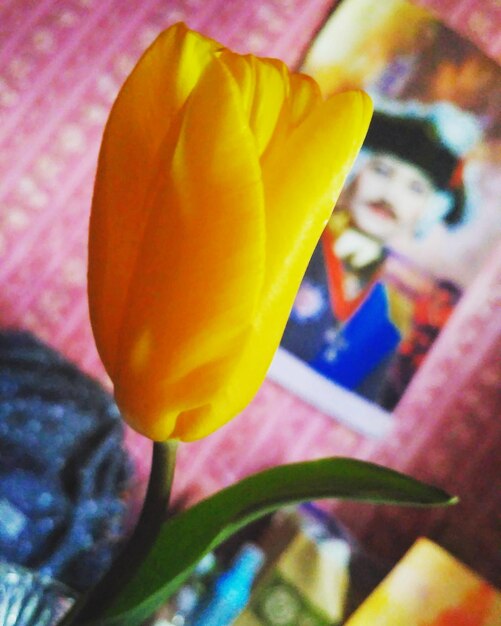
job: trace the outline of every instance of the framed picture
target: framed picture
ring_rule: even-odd
[[[352,88],[364,88],[373,98],[375,112],[362,150],[351,172],[303,279],[279,350],[268,375],[330,415],[371,436],[383,436],[392,423],[392,413],[453,312],[456,305],[501,237],[501,68],[469,42],[445,26],[428,11],[404,0],[343,0],[314,41],[301,70],[315,77],[325,94]]]

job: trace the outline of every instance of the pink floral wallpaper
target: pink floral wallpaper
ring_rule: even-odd
[[[88,372],[106,380],[91,338],[85,293],[86,237],[92,186],[101,133],[115,93],[141,52],[163,28],[180,19],[237,50],[279,57],[293,66],[299,62],[308,44],[335,3],[330,0],[168,0],[2,0],[0,8],[0,325],[28,328],[66,354]],[[196,499],[250,472],[278,463],[336,454],[369,458],[435,481],[462,495],[462,505],[452,512],[428,513],[341,505],[338,512],[370,548],[396,559],[419,533],[429,533],[488,575],[501,570],[492,551],[500,526],[499,450],[501,433],[499,392],[501,340],[501,255],[494,256],[466,297],[397,411],[396,426],[384,442],[372,442],[337,423],[267,380],[252,405],[237,419],[206,440],[182,447],[175,492]],[[501,58],[501,5],[497,0],[421,1],[499,62]],[[141,476],[147,475],[149,444],[129,431],[127,441]]]

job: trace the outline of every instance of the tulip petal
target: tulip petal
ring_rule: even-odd
[[[322,101],[320,89],[315,81],[310,77],[303,74],[295,73],[290,76],[291,94],[289,99],[290,103],[290,126],[295,127],[301,124],[314,107]]]
[[[243,108],[249,120],[250,120],[253,104],[255,91],[256,81],[255,71],[251,62],[249,56],[240,55],[236,54],[229,50],[225,49],[217,55],[220,60],[231,73],[240,91]]]
[[[299,261],[303,270],[304,261],[309,259],[334,206],[348,172],[363,142],[372,113],[372,105],[368,96],[362,92],[346,92],[332,97],[318,106],[273,152],[269,152],[262,164],[264,181],[266,206],[273,206],[273,211],[267,212],[267,271],[266,282],[275,291],[279,289],[276,281],[290,281],[284,269]]]
[[[313,79],[303,74],[293,73],[289,79],[289,92],[282,105],[281,111],[276,123],[276,127],[270,139],[262,156],[262,161],[265,162],[267,153],[275,151],[276,145],[280,145],[285,141],[292,130],[299,125],[322,100],[320,89]]]
[[[289,94],[290,87],[289,82],[289,74],[285,65],[275,59],[266,59],[260,60],[255,57],[251,57],[256,79],[256,83],[253,106],[250,123],[257,142],[259,155],[263,153],[274,133],[278,118],[282,109],[284,101]]]
[[[273,134],[284,103],[290,91],[289,80],[289,74],[285,65],[278,60],[270,59],[259,59],[251,55],[242,56],[226,51],[219,56],[234,77],[241,91],[245,105],[245,109],[248,113],[249,123],[255,139],[259,156],[264,152]]]
[[[372,111],[370,99],[360,91],[335,96],[318,106],[281,145],[275,145],[272,153],[267,153],[263,168],[266,206],[271,208],[266,214],[266,271],[263,298],[246,344],[242,347],[239,364],[232,370],[224,388],[213,394],[211,406],[204,409],[204,413],[179,419],[176,432],[181,439],[188,440],[201,438],[213,430],[212,426],[216,420],[235,415],[249,403],[259,388],[279,343],[294,299],[308,262],[328,219],[346,176],[365,137]]]
[[[216,57],[205,71],[186,103],[174,152],[169,154],[172,146],[167,142],[155,195],[150,198],[152,208],[130,287],[119,346],[120,356],[115,378],[115,396],[132,426],[152,439],[161,440],[177,435],[173,429],[179,415],[207,414],[214,391],[223,387],[256,315],[264,278],[264,199],[259,161],[240,91],[232,75]],[[220,424],[212,422],[210,431]]]
[[[128,285],[148,217],[149,208],[145,202],[147,191],[150,186],[158,151],[179,111],[202,73],[220,46],[215,42],[190,31],[182,24],[177,24],[161,34],[143,56],[121,90],[107,124],[101,149],[94,193],[90,230],[89,259],[89,296],[92,325],[102,360],[112,378],[116,360],[118,333],[126,301]]]

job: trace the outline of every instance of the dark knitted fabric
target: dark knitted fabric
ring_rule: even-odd
[[[97,581],[109,565],[122,536],[125,507],[123,497],[130,472],[128,458],[122,447],[123,429],[118,410],[111,396],[98,384],[58,354],[27,333],[19,332],[0,332],[0,559],[30,567],[48,574],[77,590],[85,590]]]

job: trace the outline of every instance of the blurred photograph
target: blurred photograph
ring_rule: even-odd
[[[396,0],[376,9],[370,0],[344,0],[323,28],[306,57],[302,70],[316,78],[325,94],[348,88],[364,88],[374,100],[374,114],[362,151],[350,173],[300,287],[279,352],[269,375],[323,409],[349,422],[354,411],[359,415],[353,427],[374,435],[382,434],[399,402],[468,288],[501,238],[501,113],[501,70],[476,47],[453,32],[426,11],[403,0]],[[362,13],[373,9],[373,18],[367,28],[349,28]]]

